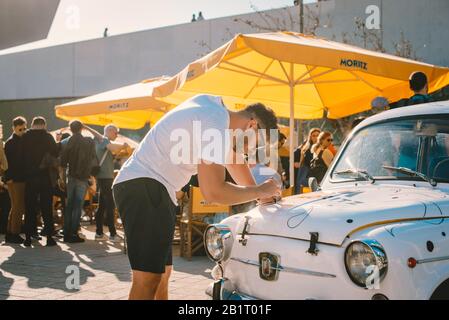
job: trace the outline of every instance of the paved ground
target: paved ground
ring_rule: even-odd
[[[42,299],[46,300],[61,299],[80,299],[84,300],[95,299],[126,299],[129,291],[131,275],[127,256],[122,252],[123,244],[113,244],[109,242],[93,242],[94,234],[92,227],[83,227],[83,232],[89,240],[82,244],[65,244],[59,241],[57,247],[43,247],[42,241],[32,248],[26,248],[22,246],[0,245],[0,300],[11,299]],[[210,269],[214,265],[205,257],[194,257],[191,262],[177,256],[178,248],[174,245],[174,267],[175,271],[172,276],[169,289],[170,299],[191,299],[195,300],[206,299],[205,289],[210,282]],[[71,265],[78,267],[80,289],[67,290],[66,279],[74,273],[66,274],[66,268]],[[72,277],[67,281],[71,284],[75,283]],[[1,236],[0,241],[3,244],[3,236]]]

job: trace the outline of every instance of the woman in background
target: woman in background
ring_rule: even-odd
[[[319,128],[313,128],[309,130],[307,139],[304,143],[295,150],[294,157],[294,164],[296,181],[295,186],[295,194],[302,193],[302,187],[308,187],[308,180],[310,169],[310,164],[313,157],[311,150],[312,146],[317,143],[318,137],[321,131]]]
[[[334,157],[333,153],[329,150],[329,146],[332,144],[333,140],[332,133],[325,131],[319,134],[317,143],[313,145],[311,149],[313,156],[310,167],[310,176],[316,178],[320,184],[324,176]]]

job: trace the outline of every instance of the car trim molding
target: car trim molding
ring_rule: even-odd
[[[396,219],[380,221],[365,225],[359,227],[353,230],[349,233],[347,237],[351,236],[355,233],[368,228],[378,226],[391,224],[395,223],[404,222],[418,221],[447,219],[449,218],[449,216],[445,216],[441,215],[441,216],[426,217],[414,218],[410,218]]]
[[[327,273],[320,272],[304,269],[289,267],[279,265],[279,267],[275,269],[280,272],[284,272],[301,274],[320,277],[331,278],[336,278],[336,275]],[[257,261],[252,260],[248,259],[244,259],[232,257],[231,260],[245,264],[260,267],[260,263]]]
[[[277,235],[265,233],[248,233],[248,232],[244,234],[248,236],[264,236],[281,238],[286,239],[301,241],[306,242],[310,242],[310,239],[305,239],[292,237],[281,235]],[[339,247],[340,249],[341,245],[330,243],[322,242],[318,241],[317,244],[329,246],[338,247]],[[241,236],[242,234],[243,233],[238,233],[237,236]]]
[[[426,259],[417,260],[417,264],[423,264],[427,263],[436,262],[440,261],[449,260],[449,256],[443,256],[441,257],[428,258]]]

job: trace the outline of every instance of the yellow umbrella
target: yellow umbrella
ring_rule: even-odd
[[[410,74],[415,71],[422,71],[428,76],[430,92],[449,84],[449,69],[372,51],[315,37],[289,32],[274,33],[239,35],[218,49],[190,64],[175,76],[153,88],[152,96],[174,105],[198,93],[208,93],[222,96],[225,104],[234,109],[239,109],[251,102],[261,102],[272,107],[278,116],[290,118],[290,128],[294,128],[294,118],[311,119],[321,118],[325,110],[329,118],[340,118],[371,109],[370,103],[375,97],[382,96],[393,102],[412,95],[408,82]],[[295,146],[290,144],[290,177],[293,177],[293,150]],[[290,141],[293,141],[294,130],[290,130]]]
[[[162,77],[148,80],[144,83],[140,83],[105,92],[95,95],[80,99],[55,107],[56,116],[62,119],[67,120],[78,119],[84,123],[103,126],[112,123],[122,128],[135,129],[139,129],[143,127],[148,123],[153,124],[161,118],[168,109],[169,105],[163,101],[157,100],[152,97],[152,89],[166,79]]]

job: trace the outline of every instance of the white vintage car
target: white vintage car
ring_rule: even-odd
[[[205,232],[205,245],[208,256],[217,263],[211,274],[215,280],[206,291],[214,299],[232,300],[263,299],[449,299],[449,102],[440,102],[387,111],[369,118],[356,127],[344,143],[324,179],[320,189],[314,192],[285,198],[278,203],[255,208],[247,213],[231,216],[217,225],[210,225]]]

